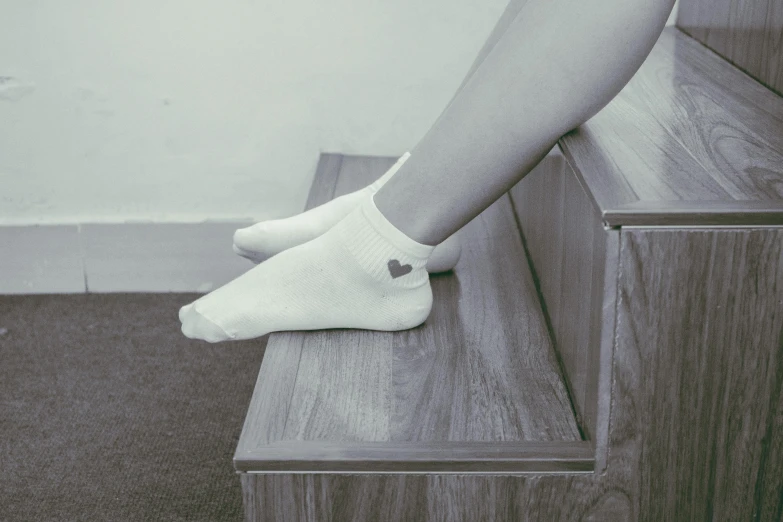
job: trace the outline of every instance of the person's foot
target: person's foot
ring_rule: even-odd
[[[255,338],[276,331],[313,330],[335,328],[352,328],[387,331],[394,331],[412,328],[424,322],[432,309],[432,293],[425,265],[435,247],[416,243],[391,224],[376,207],[370,196],[331,229],[313,240],[286,250],[265,261],[229,283],[181,308],[179,314],[183,333],[186,337],[214,342]]]
[[[352,211],[364,200],[377,192],[394,174],[409,157],[410,153],[406,152],[381,178],[363,189],[341,196],[312,209],[288,218],[264,221],[236,231],[233,238],[233,251],[257,264],[266,260],[283,251],[312,240],[323,234]],[[429,273],[445,272],[454,268],[461,255],[461,245],[455,234],[435,247],[426,267]]]

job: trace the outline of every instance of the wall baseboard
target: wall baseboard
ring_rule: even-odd
[[[232,237],[235,229],[251,225],[246,221],[186,224],[180,223],[148,223],[0,226],[0,294],[92,293],[127,292],[191,292],[206,293],[230,281],[254,266],[251,262],[236,255],[232,250]]]

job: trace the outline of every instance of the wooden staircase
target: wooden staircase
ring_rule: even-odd
[[[273,334],[270,338],[233,463],[241,476],[247,520],[417,521],[559,520],[783,520],[783,98],[677,28],[667,28],[642,68],[614,101],[588,122],[563,137],[556,148],[509,193],[460,231],[464,253],[454,273],[431,276],[436,305],[426,323],[412,330],[396,333],[343,330]],[[396,159],[323,154],[311,191],[308,208],[363,186],[380,176]]]

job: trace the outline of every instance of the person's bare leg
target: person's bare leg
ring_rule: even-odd
[[[273,331],[354,328],[377,330],[404,330],[422,324],[432,308],[432,293],[425,267],[435,245],[446,239],[498,198],[541,160],[561,136],[587,119],[610,101],[633,75],[656,42],[675,0],[653,4],[646,0],[529,0],[485,59],[400,169],[381,189],[323,235],[281,253],[179,311],[184,335],[213,342],[257,337]]]
[[[462,91],[464,87],[498,42],[508,30],[511,24],[528,0],[510,0],[489,36],[478,53],[472,64],[455,93],[438,119],[433,125],[434,127]]]
[[[369,186],[355,192],[341,196],[308,211],[286,218],[263,221],[236,231],[233,238],[233,248],[235,253],[258,264],[285,250],[314,239],[327,231],[358,206],[364,198],[378,191],[408,157],[408,152],[399,159],[397,163],[378,180]],[[518,13],[528,0],[510,0],[488,38],[480,50],[465,77],[447,107],[451,105],[463,88],[492,49],[503,36]],[[437,273],[451,270],[460,258],[461,246],[456,233],[435,247],[426,266],[428,273]]]
[[[674,0],[528,0],[502,36],[431,129],[411,152],[411,157],[374,197],[377,207],[390,222],[412,239],[427,245],[437,244],[463,226],[511,188],[547,154],[561,136],[589,119],[608,103],[626,84],[639,68],[657,40],[674,5]]]

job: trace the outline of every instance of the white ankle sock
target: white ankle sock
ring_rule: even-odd
[[[331,229],[313,240],[286,250],[250,270],[238,278],[181,309],[182,332],[188,337],[214,342],[254,338],[276,331],[352,328],[389,331],[409,329],[422,323],[432,310],[432,294],[425,263],[435,248],[412,240],[390,223],[375,206],[372,196],[368,196],[362,203]]]
[[[288,218],[264,221],[236,231],[234,235],[234,252],[256,263],[261,262],[285,250],[317,238],[346,216],[369,196],[374,195],[396,172],[411,155],[407,151],[383,176],[365,188],[336,198],[322,205]],[[426,267],[429,273],[445,272],[452,269],[458,261],[461,253],[461,246],[457,238],[452,236],[435,248]]]

